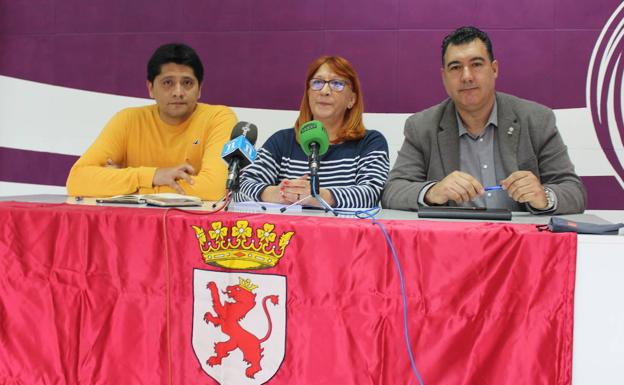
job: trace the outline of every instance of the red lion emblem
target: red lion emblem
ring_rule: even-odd
[[[255,335],[244,329],[239,323],[256,304],[256,294],[249,289],[236,285],[227,286],[223,293],[235,301],[221,303],[216,283],[212,281],[206,285],[210,291],[216,316],[207,311],[204,316],[206,323],[211,323],[216,327],[220,326],[222,331],[230,337],[227,341],[215,343],[214,348],[215,354],[206,361],[209,366],[220,365],[223,358],[229,356],[229,352],[239,348],[243,354],[243,360],[249,364],[244,374],[249,378],[254,378],[254,375],[262,369],[260,362],[263,356],[261,344],[270,338],[272,330],[272,322],[267,307],[267,301],[270,300],[274,305],[278,305],[278,295],[265,296],[262,301],[264,311],[268,320],[268,328],[267,333],[262,339],[258,339]]]

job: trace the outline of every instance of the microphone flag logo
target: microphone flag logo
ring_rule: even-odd
[[[257,151],[254,146],[247,140],[245,136],[241,135],[226,143],[223,148],[221,155],[221,157],[227,164],[228,160],[227,159],[233,154],[238,151],[246,158],[247,164],[251,163],[256,159]]]

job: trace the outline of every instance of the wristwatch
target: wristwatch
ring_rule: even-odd
[[[544,186],[544,190],[547,201],[547,206],[542,210],[549,210],[553,208],[555,204],[555,195],[553,191],[549,188]]]

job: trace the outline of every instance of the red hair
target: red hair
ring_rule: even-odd
[[[350,62],[344,58],[339,56],[321,56],[310,64],[307,73],[305,84],[305,89],[300,108],[300,113],[295,123],[295,127],[297,141],[299,137],[299,127],[314,118],[309,103],[309,81],[323,64],[327,64],[333,72],[349,81],[352,91],[356,96],[356,100],[352,108],[346,110],[342,126],[337,139],[339,141],[356,140],[362,138],[365,134],[365,128],[362,120],[362,116],[364,108],[363,97],[358,76]]]

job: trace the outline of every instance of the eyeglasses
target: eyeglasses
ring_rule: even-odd
[[[312,90],[316,91],[320,91],[324,88],[325,84],[329,84],[330,89],[334,91],[339,91],[337,92],[343,91],[348,82],[347,80],[337,79],[325,80],[317,78],[312,78],[309,82],[309,86]]]

